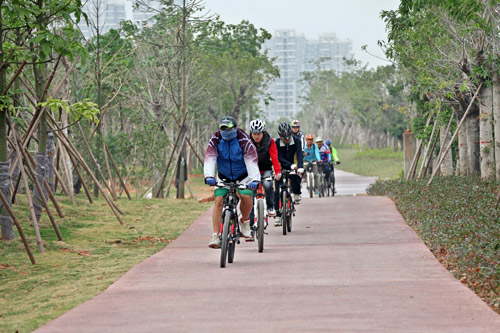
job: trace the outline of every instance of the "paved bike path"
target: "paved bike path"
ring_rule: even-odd
[[[177,239],[163,250],[132,269],[101,294],[41,328],[39,332],[214,332],[220,331],[257,332],[324,331],[347,332],[500,332],[500,316],[494,312],[478,297],[443,268],[414,232],[402,219],[391,200],[381,197],[337,196],[333,198],[305,198],[297,210],[292,233],[282,236],[281,229],[270,226],[265,241],[265,253],[258,253],[256,243],[243,243],[236,248],[235,261],[222,270],[219,266],[220,250],[208,249],[211,209],[204,213]],[[358,188],[352,193],[362,193],[367,178],[361,180],[349,174],[336,171],[338,192],[342,193],[344,185]]]

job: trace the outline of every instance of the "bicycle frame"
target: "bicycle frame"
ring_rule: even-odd
[[[222,247],[220,263],[220,267],[225,267],[226,261],[226,254],[228,263],[233,263],[235,245],[240,243],[240,235],[238,219],[237,206],[240,200],[237,194],[237,189],[241,186],[236,182],[229,182],[223,181],[216,186],[227,189],[228,191],[223,198],[223,208],[221,222],[221,235]]]
[[[280,204],[281,215],[283,230],[283,234],[286,235],[287,229],[290,233],[291,229],[291,224],[292,216],[295,216],[295,210],[293,201],[291,197],[290,190],[291,186],[290,185],[290,175],[297,173],[295,171],[287,170],[282,170],[282,176],[283,182],[280,188],[279,199],[280,197],[279,206]],[[286,204],[287,201],[289,205]]]

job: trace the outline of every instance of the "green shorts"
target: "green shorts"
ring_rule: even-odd
[[[214,191],[214,195],[215,197],[224,196],[229,190],[225,188],[216,188]],[[250,189],[246,189],[246,188],[244,189],[238,189],[238,193],[241,195],[246,195],[253,196],[253,191]]]

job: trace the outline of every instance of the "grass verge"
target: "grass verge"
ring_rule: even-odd
[[[116,204],[126,213],[122,217],[125,224],[121,226],[103,199],[96,200],[93,204],[89,204],[84,195],[78,195],[76,206],[64,197],[59,198],[65,218],[56,218],[65,242],[58,241],[46,215],[42,217],[40,227],[45,249],[44,255],[38,252],[33,230],[30,226],[25,203],[21,201],[20,205],[14,206],[14,210],[28,238],[37,261],[37,265],[32,265],[20,239],[17,235],[14,241],[0,241],[0,332],[24,332],[31,331],[100,293],[132,267],[159,251],[186,229],[212,203],[199,203],[195,200],[156,199],[132,200],[120,199]]]
[[[374,149],[364,149],[354,147],[352,148],[338,148],[337,151],[341,164],[336,166],[338,169],[364,176],[374,176],[383,179],[391,179],[400,176],[404,169],[404,157],[403,152],[393,152],[392,148]]]
[[[388,196],[394,200],[399,211],[410,226],[416,231],[436,257],[455,277],[475,292],[497,312],[500,313],[500,233],[499,212],[495,209],[496,193],[499,187],[495,181],[483,181],[476,177],[453,177],[437,177],[430,186],[425,185],[428,180],[424,179],[405,181],[400,179],[388,181],[380,181],[372,185],[367,191],[372,195],[383,195]]]

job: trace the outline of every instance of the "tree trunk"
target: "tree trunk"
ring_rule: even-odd
[[[47,171],[47,180],[53,193],[55,193],[55,184],[54,163],[54,134],[51,132],[49,132],[47,138]]]
[[[479,96],[480,114],[479,128],[480,142],[480,172],[483,179],[494,177],[495,175],[494,153],[492,111],[493,103],[492,88],[485,85],[481,89]]]
[[[7,199],[10,204],[10,195],[11,185],[9,169],[9,165],[7,145],[7,128],[6,121],[8,109],[7,105],[2,105],[4,100],[3,98],[0,101],[0,189]],[[2,13],[0,11],[0,92],[1,96],[0,97],[4,97],[3,93],[7,84],[7,66],[5,62],[3,43],[4,43],[4,34]],[[2,239],[9,240],[14,239],[14,234],[13,221],[4,205],[0,201],[0,226]],[[3,5],[3,1],[0,1],[0,5]]]
[[[492,107],[494,123],[494,147],[495,165],[495,169],[496,179],[500,181],[500,76],[498,72],[498,68],[496,65],[492,65],[490,72],[490,74],[492,81],[493,106]]]
[[[471,113],[467,116],[466,123],[467,147],[467,153],[468,175],[476,174],[480,174],[480,157],[479,134],[479,122],[478,118],[479,112],[479,107],[476,105],[474,105]]]
[[[468,158],[467,137],[467,133],[466,126],[462,126],[459,130],[458,135],[458,152],[456,172],[457,175],[468,175]],[[457,125],[461,121],[457,118]]]
[[[453,173],[453,169],[451,151],[450,149],[446,154],[442,163],[440,167],[440,171],[442,176],[451,176]],[[442,151],[445,147],[447,147],[450,140],[450,135],[449,131],[447,131],[445,126],[441,126],[440,131],[440,143]]]
[[[399,150],[399,145],[398,138],[396,137],[392,137],[393,143],[393,150],[394,152],[398,152]]]

